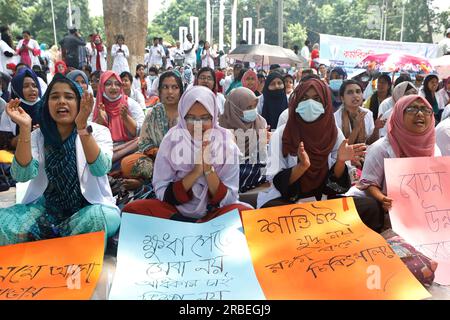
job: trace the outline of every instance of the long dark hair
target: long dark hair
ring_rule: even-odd
[[[180,99],[184,91],[184,89],[181,77],[175,72],[171,71],[166,71],[160,75],[158,86],[158,91],[160,95],[161,93],[162,85],[165,79],[171,77],[175,78],[176,81],[178,86],[180,89],[180,95],[179,97]]]
[[[1,28],[0,26],[1,40],[2,40],[10,47],[13,49],[14,49],[13,45],[13,41],[11,35],[7,32],[9,31],[9,27],[7,26],[2,26]]]
[[[436,97],[432,95],[432,94],[428,87],[429,82],[434,78],[438,79],[439,78],[435,75],[431,74],[426,76],[423,83],[423,88],[425,95],[426,100],[432,105],[436,102]]]
[[[136,71],[135,78],[137,79],[139,78],[138,71],[141,67],[144,68],[145,71],[145,66],[142,64],[138,64],[136,67]]]

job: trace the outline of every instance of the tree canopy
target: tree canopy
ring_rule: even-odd
[[[373,39],[380,39],[380,17],[376,18],[370,6],[382,7],[383,1],[379,0],[284,0],[284,46],[291,46],[306,38],[302,31],[307,29],[307,36],[313,43],[319,40],[318,33]],[[438,13],[431,0],[387,0],[387,19],[386,40],[399,41],[401,25],[403,2],[405,3],[405,7],[403,41],[414,42],[426,42],[431,43],[433,33],[443,33],[446,28],[450,26],[449,18],[450,11]],[[164,31],[165,35],[170,34],[174,39],[178,39],[178,26],[189,26],[189,16],[199,16],[199,38],[205,38],[205,26],[206,0],[178,0],[173,2],[153,20],[150,29]],[[278,1],[270,0],[238,0],[238,43],[242,36],[242,19],[246,17],[252,17],[254,27],[266,28],[266,43],[277,44],[278,34]],[[225,5],[225,43],[230,42],[231,16],[231,10],[232,0],[226,0]],[[210,0],[214,8],[214,21],[218,21],[218,1]],[[218,42],[218,32],[216,23],[213,36],[214,42]]]

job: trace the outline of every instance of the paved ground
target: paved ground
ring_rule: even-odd
[[[111,256],[106,255],[104,260],[104,264],[100,279],[92,298],[94,300],[105,300],[109,293],[114,275],[116,263],[116,258]],[[450,286],[441,286],[435,283],[432,287],[428,288],[429,291],[432,296],[431,300],[450,300]],[[4,208],[15,204],[15,188],[10,188],[9,190],[4,192],[0,192],[0,208]]]

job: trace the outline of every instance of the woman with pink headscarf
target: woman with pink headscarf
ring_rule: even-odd
[[[245,72],[241,80],[242,84],[242,86],[251,90],[257,96],[261,95],[260,94],[258,91],[258,78],[256,72],[250,69]]]
[[[372,144],[366,156],[364,165],[360,181],[356,188],[352,188],[346,195],[351,196],[370,196],[374,198],[378,201],[386,212],[392,207],[392,199],[387,196],[386,184],[384,170],[384,158],[426,157],[440,156],[442,154],[436,144],[435,133],[435,120],[433,114],[433,109],[426,99],[417,95],[409,95],[401,98],[396,102],[387,125],[387,135]]]
[[[127,97],[123,90],[123,84],[121,79],[114,71],[106,71],[101,75],[98,87],[95,106],[93,112],[93,121],[109,128],[114,143],[113,164],[113,169],[117,169],[117,165],[120,165],[120,160],[125,156],[137,150],[137,141],[145,116],[139,103]]]
[[[154,165],[153,184],[157,199],[149,200],[140,200],[130,203],[123,208],[124,212],[140,214],[181,221],[204,222],[235,209],[242,211],[250,208],[238,202],[239,176],[239,150],[233,139],[232,133],[218,125],[218,110],[217,101],[213,92],[208,88],[201,86],[193,86],[184,93],[179,103],[179,123],[169,131],[161,143]]]

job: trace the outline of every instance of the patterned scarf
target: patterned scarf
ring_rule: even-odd
[[[48,179],[48,185],[44,193],[45,201],[45,207],[48,214],[55,215],[58,219],[63,220],[68,218],[89,204],[81,192],[77,170],[76,151],[76,147],[75,143],[77,135],[75,128],[71,135],[63,143],[60,149],[45,143],[45,169]]]
[[[351,132],[350,128],[353,130],[355,126],[356,116],[356,114],[353,118],[348,111],[343,107],[342,114],[342,130],[345,137],[347,138],[350,136]],[[366,135],[365,124],[365,120],[363,119],[362,121],[360,130],[358,134],[354,143],[365,143],[367,138]],[[358,113],[363,112],[360,110],[358,110]]]

